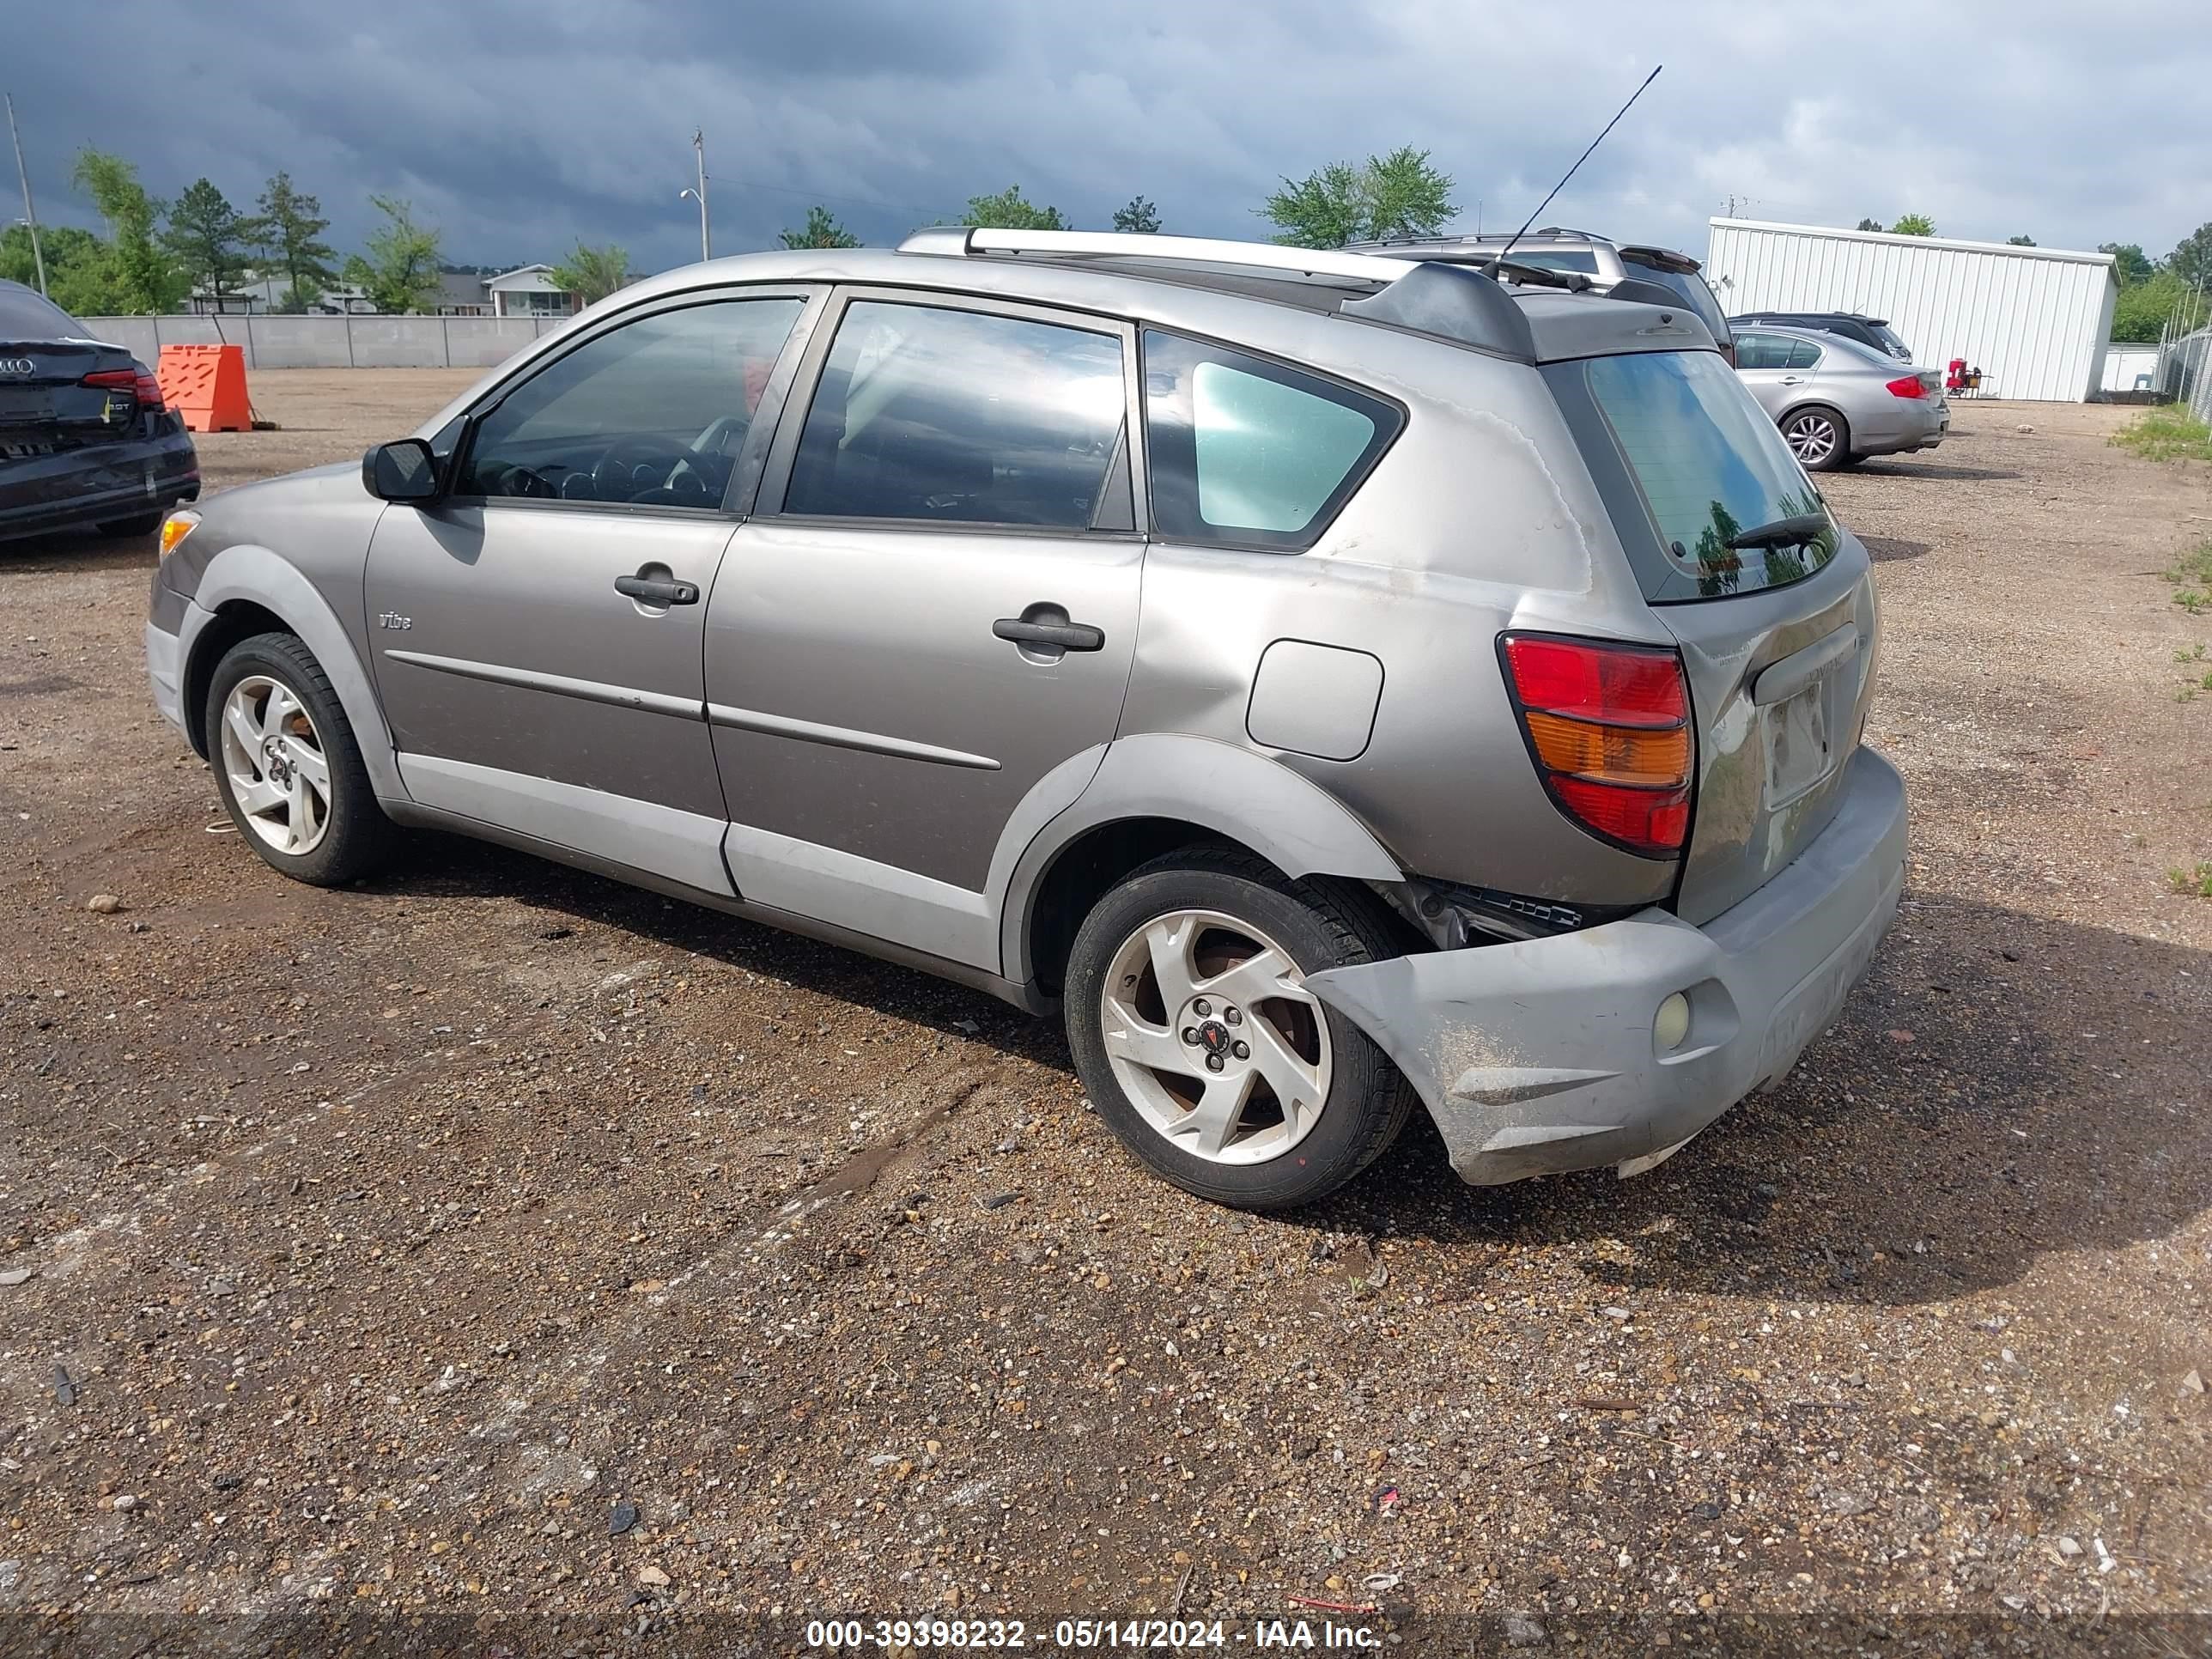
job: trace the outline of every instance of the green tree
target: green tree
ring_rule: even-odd
[[[1870,217],[1864,217],[1856,225],[1856,229],[1862,232],[1881,232],[1884,228],[1878,221]]]
[[[72,173],[73,182],[92,200],[108,228],[106,285],[116,312],[127,314],[159,313],[181,303],[190,287],[154,234],[165,204],[149,194],[138,179],[134,165],[112,154],[87,148],[79,154]]]
[[[1018,184],[996,195],[981,196],[970,199],[961,223],[969,227],[1043,230],[1065,230],[1072,228],[1054,206],[1039,207],[1027,201]]]
[[[2015,234],[2006,239],[2008,245],[2012,246],[2033,247],[2038,246],[2033,238],[2024,234]]]
[[[2106,243],[2099,245],[2097,251],[2112,256],[2115,274],[2123,289],[2149,278],[2155,268],[2139,244]]]
[[[202,177],[191,185],[169,209],[160,240],[194,293],[208,292],[220,311],[222,301],[241,284],[250,261],[250,250],[258,243],[263,231],[257,222],[240,212],[208,179]]]
[[[118,298],[112,283],[112,248],[96,235],[79,227],[48,225],[41,228],[40,241],[46,271],[49,295],[55,304],[78,318],[116,313]],[[29,287],[36,284],[37,265],[27,227],[16,223],[0,232],[0,279],[18,281]]]
[[[550,273],[550,280],[587,306],[618,290],[629,281],[627,250],[612,244],[595,247],[579,241],[566,260]]]
[[[2175,273],[2185,285],[2194,287],[2201,283],[2212,287],[2212,222],[2202,225],[2181,242],[2164,263],[2164,267]]]
[[[1364,164],[1331,163],[1299,181],[1285,178],[1258,211],[1278,227],[1277,242],[1313,248],[1339,247],[1355,240],[1435,234],[1458,210],[1449,200],[1454,181],[1428,162],[1429,153],[1405,146],[1382,156],[1370,155]]]
[[[2158,269],[2143,280],[2124,286],[2116,299],[2111,337],[2115,340],[2139,343],[2157,343],[2169,319],[2192,305],[2194,290],[2170,269]],[[2194,324],[2196,318],[2184,314],[2182,321]]]
[[[410,204],[403,198],[372,194],[370,203],[384,216],[385,223],[365,240],[365,254],[352,255],[344,262],[343,281],[363,290],[380,313],[402,313],[416,310],[433,299],[441,286],[441,233],[415,222]]]
[[[1162,228],[1154,203],[1139,196],[1136,196],[1113,215],[1113,229],[1120,233],[1158,234]]]
[[[1917,213],[1908,213],[1901,216],[1889,228],[1891,234],[1931,237],[1936,234],[1935,222],[1928,216]]]
[[[270,178],[258,201],[264,246],[285,271],[288,286],[280,310],[304,313],[335,280],[332,248],[318,240],[330,222],[320,216],[319,198],[295,190],[287,172],[281,170]]]
[[[826,206],[818,204],[809,207],[805,224],[798,229],[785,228],[779,238],[786,249],[821,249],[855,247],[860,246],[860,239],[842,225]]]

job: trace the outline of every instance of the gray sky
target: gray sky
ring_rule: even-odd
[[[1252,237],[1267,230],[1252,211],[1280,176],[1407,143],[1426,149],[1456,180],[1463,228],[1516,224],[1655,62],[1666,71],[1545,217],[1705,253],[1706,219],[1735,198],[1741,216],[1838,225],[1921,210],[1947,235],[2075,247],[2137,240],[2156,257],[2212,215],[2212,28],[2202,0],[1953,1],[1809,9],[1751,0],[1592,0],[1509,6],[1426,0],[380,0],[373,6],[102,1],[90,8],[1,0],[0,83],[15,94],[42,220],[94,222],[67,180],[72,155],[88,143],[121,151],[164,196],[204,173],[243,208],[279,166],[321,198],[341,252],[368,228],[371,191],[410,197],[462,263],[556,259],[578,239],[620,241],[647,270],[696,257],[690,132],[706,128],[718,253],[761,246],[821,200],[866,240],[882,242],[1012,183],[1092,228],[1135,192],[1156,200],[1168,230]]]

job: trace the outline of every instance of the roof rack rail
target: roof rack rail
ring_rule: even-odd
[[[1389,284],[1416,268],[1414,262],[1400,257],[1152,234],[1012,230],[1009,229],[933,228],[915,232],[899,246],[902,252],[946,255],[1005,253],[1158,261],[1264,270],[1291,274],[1331,276]]]

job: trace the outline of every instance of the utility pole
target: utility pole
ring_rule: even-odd
[[[47,295],[47,281],[30,186],[10,94],[6,96],[6,106],[25,209],[25,221],[30,235],[39,289],[42,296]]]
[[[696,186],[680,191],[681,196],[695,199],[699,206],[702,261],[712,259],[708,197],[708,175],[704,167],[703,130],[695,130],[693,140],[696,161]]]

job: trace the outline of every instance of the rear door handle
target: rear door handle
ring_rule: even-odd
[[[1793,376],[1783,377],[1778,383],[1784,386],[1793,386],[1803,383],[1803,377]]]
[[[1096,652],[1103,649],[1105,641],[1103,631],[1093,626],[1072,622],[1054,623],[1003,617],[994,622],[992,632],[1000,640],[1018,644],[1040,645],[1080,652]]]
[[[615,578],[614,589],[619,593],[641,602],[662,605],[690,605],[698,603],[701,589],[690,581],[634,575],[623,575]]]

